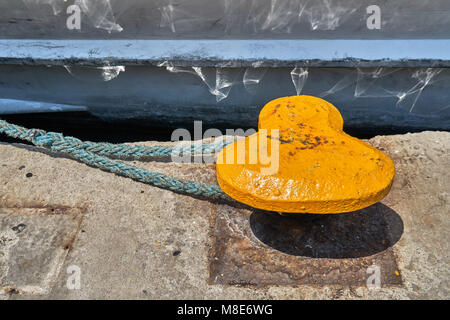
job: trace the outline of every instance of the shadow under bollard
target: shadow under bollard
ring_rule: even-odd
[[[350,213],[322,215],[318,214],[281,214],[256,211],[250,216],[250,227],[255,237],[268,246],[279,251],[290,255],[317,258],[356,258],[370,256],[385,250],[393,245],[400,239],[403,232],[403,222],[400,216],[392,209],[381,203],[377,203],[369,207]]]

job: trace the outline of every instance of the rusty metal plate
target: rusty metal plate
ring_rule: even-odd
[[[403,222],[396,212],[383,204],[377,203],[367,208],[350,213],[334,215],[288,214],[280,214],[254,210],[237,209],[224,205],[218,205],[213,225],[213,245],[211,253],[210,284],[254,286],[279,285],[325,285],[336,284],[352,286],[365,286],[370,273],[367,268],[374,264],[379,267],[382,287],[403,284],[392,247],[400,238],[403,232]]]

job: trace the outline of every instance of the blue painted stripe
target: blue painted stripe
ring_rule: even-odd
[[[450,39],[427,39],[423,40],[0,40],[0,64],[39,64],[62,65],[66,64],[103,65],[107,63],[131,65],[157,65],[164,61],[170,61],[175,66],[214,66],[249,67],[256,63],[262,66],[277,67],[292,66],[343,67],[374,67],[378,66],[395,67],[450,67]]]

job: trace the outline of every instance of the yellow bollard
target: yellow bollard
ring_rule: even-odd
[[[355,211],[380,201],[389,193],[395,173],[394,165],[391,159],[382,152],[358,139],[350,136],[343,132],[343,120],[339,112],[333,105],[322,99],[305,95],[280,98],[267,103],[261,111],[259,117],[258,133],[247,137],[225,147],[218,155],[216,168],[218,182],[223,191],[236,200],[256,208],[273,211],[304,213],[339,213]]]

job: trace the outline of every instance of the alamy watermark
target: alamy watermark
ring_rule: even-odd
[[[366,281],[366,285],[368,289],[377,289],[381,288],[381,270],[379,266],[374,264],[374,265],[369,266],[366,271],[366,273],[370,275],[369,276]]]
[[[77,290],[81,289],[81,270],[79,266],[75,265],[69,265],[66,271],[68,275],[69,275],[67,279],[66,284],[67,289],[72,290]]]
[[[260,173],[266,175],[277,174],[279,167],[279,148],[280,142],[278,129],[260,129],[258,132],[254,129],[249,129],[245,131],[242,129],[225,129],[225,136],[231,139],[236,144],[232,147],[227,148],[227,152],[221,153],[215,158],[204,152],[201,147],[202,140],[207,139],[215,138],[213,145],[217,145],[216,153],[220,152],[221,146],[225,145],[223,139],[224,133],[220,130],[215,128],[211,128],[203,132],[201,121],[194,121],[194,138],[188,129],[176,129],[172,134],[171,141],[179,141],[171,155],[172,161],[176,163],[211,163],[215,162],[219,164],[260,164]]]
[[[66,12],[67,16],[66,21],[66,26],[68,30],[81,30],[82,22],[81,24],[82,16],[82,11],[79,5],[75,4],[67,6]],[[366,14],[368,15],[366,21],[366,25],[369,30],[377,30],[381,29],[381,8],[377,5],[373,4],[366,7]]]
[[[379,6],[377,5],[371,5],[366,8],[366,13],[369,15],[366,21],[366,25],[369,30],[374,30],[374,29],[378,30],[381,29],[381,10]]]
[[[66,25],[67,29],[72,30],[80,30],[81,28],[81,8],[77,5],[74,4],[67,7],[66,13],[68,14],[67,20],[66,21]]]

